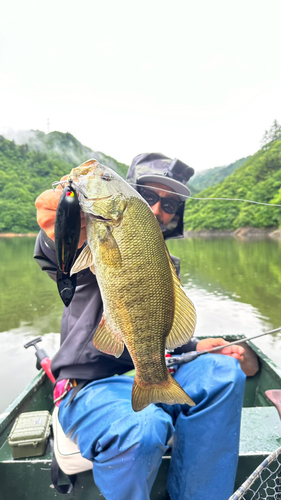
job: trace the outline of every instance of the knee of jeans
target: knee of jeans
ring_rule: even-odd
[[[173,426],[168,415],[163,412],[163,410],[157,409],[156,413],[153,411],[150,417],[155,416],[151,418],[144,416],[139,416],[135,418],[128,419],[118,427],[110,428],[99,438],[95,445],[94,453],[96,460],[101,462],[109,459],[120,455],[133,456],[134,460],[141,457],[155,454],[161,456],[166,451],[167,447],[166,443],[170,438],[173,432]]]
[[[140,450],[144,449],[148,453],[154,453],[158,448],[165,452],[167,443],[173,434],[174,429],[171,417],[160,408],[154,405],[150,405],[138,415],[138,431],[137,435],[138,449]]]
[[[224,387],[231,394],[234,390],[234,393],[242,394],[244,390],[245,381],[246,377],[244,373],[241,368],[240,364],[237,359],[230,356],[224,355],[214,354],[209,356],[213,358],[211,361],[215,364],[213,364],[213,374],[214,380],[217,380],[218,388],[220,387],[220,391]]]
[[[144,449],[147,454],[153,454],[157,452],[157,450],[160,451],[161,455],[165,452],[168,447],[167,444],[170,438],[172,437],[174,429],[172,425],[166,422],[159,422],[148,429],[143,431],[140,437],[140,449]]]
[[[207,377],[212,377],[215,373],[221,374],[229,380],[237,380],[237,381],[245,379],[245,375],[241,368],[239,361],[237,359],[227,355],[217,354],[210,354],[212,353],[202,356],[196,359],[196,373],[202,372]],[[183,369],[185,366],[183,364]]]
[[[234,379],[240,380],[245,378],[244,372],[242,370],[239,361],[231,356],[219,354],[211,354],[210,356],[214,359],[215,365],[220,368],[220,370],[224,372],[229,374],[229,377],[231,377]]]
[[[130,425],[120,433],[115,433],[110,430],[98,439],[92,451],[95,458],[98,462],[103,462],[110,459],[114,459],[118,456],[122,455],[124,461],[126,457],[133,457],[134,460],[152,455],[158,456],[162,456],[168,448],[166,444],[167,440],[171,437],[172,432],[169,432],[169,426],[161,424],[153,425],[140,426],[133,428]]]

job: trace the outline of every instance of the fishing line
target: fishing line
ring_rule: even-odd
[[[256,204],[277,207],[281,207],[281,205],[280,204],[276,204],[259,202],[251,200],[242,199],[224,198],[197,198],[189,196],[190,197],[186,196],[186,198],[189,198],[195,200],[210,200],[229,201],[238,201]],[[182,194],[181,196],[183,196]]]
[[[269,206],[276,207],[281,207],[281,205],[280,204],[276,204],[260,202],[251,200],[231,198],[215,198],[213,197],[207,198],[191,197],[193,196],[184,195],[175,191],[172,191],[144,184],[140,184],[132,183],[128,183],[133,186],[145,186],[145,188],[166,192],[172,194],[176,194],[181,197],[183,197],[187,199],[199,200],[200,201],[204,200],[217,201],[238,201],[256,204]],[[161,182],[161,178],[160,181],[158,182]]]
[[[162,191],[171,194],[175,194],[179,196],[186,198],[184,199],[189,199],[201,201],[233,201],[244,202],[261,205],[275,207],[281,207],[281,205],[279,204],[267,203],[244,199],[230,198],[220,198],[208,197],[204,198],[194,197],[182,194],[175,191],[172,191],[144,184],[146,188],[154,190]],[[65,180],[51,183],[54,191],[56,185],[60,185],[62,186],[70,182],[67,180]],[[80,187],[76,185],[75,186],[83,195],[87,200],[87,197]],[[129,182],[130,185],[137,187],[143,184],[135,183]]]

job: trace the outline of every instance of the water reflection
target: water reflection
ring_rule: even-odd
[[[219,297],[227,297],[239,302],[249,304],[256,308],[262,316],[267,318],[274,327],[279,327],[281,320],[281,310],[280,306],[281,294],[281,243],[272,240],[250,241],[238,241],[233,238],[207,239],[192,238],[194,239],[174,240],[169,242],[169,249],[174,254],[180,256],[181,262],[182,282],[188,287],[202,289]]]
[[[281,326],[281,309],[280,305],[281,297],[281,243],[268,239],[256,241],[240,241],[233,238],[225,238],[207,239],[192,238],[172,241],[167,244],[171,253],[181,258],[181,280],[189,296],[193,300],[197,310],[198,322],[196,333],[200,335],[208,332],[214,335],[245,333],[248,337]],[[281,367],[281,333],[269,337],[258,339],[254,342],[263,349]]]
[[[53,331],[59,332],[60,326],[60,322],[63,306],[57,292],[55,283],[48,277],[46,273],[42,272],[33,257],[35,238],[24,238],[0,238],[0,281],[1,285],[0,290],[0,332],[7,331],[13,329],[20,328],[22,324],[33,326],[35,325],[38,330],[37,336]]]
[[[5,381],[1,391],[0,412],[4,410],[7,406],[26,386],[37,373],[35,353],[34,348],[24,349],[24,344],[39,336],[44,335],[44,348],[51,357],[59,349],[59,335],[61,316],[63,307],[57,292],[55,283],[44,273],[40,269],[33,258],[35,238],[24,238],[0,238],[0,322],[0,379]]]

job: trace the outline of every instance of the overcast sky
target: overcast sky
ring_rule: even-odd
[[[229,164],[242,157],[255,153],[260,147],[260,139],[276,118],[281,123],[281,0],[275,0],[120,0],[38,0],[10,0],[2,2],[0,18],[0,133],[9,129],[38,129],[45,132],[54,130],[71,133],[85,145],[129,164],[134,156],[142,152],[159,151],[169,156],[179,158],[197,170]]]

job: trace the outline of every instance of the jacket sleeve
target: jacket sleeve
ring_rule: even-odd
[[[199,341],[199,339],[195,337],[192,337],[187,344],[184,345],[175,349],[172,354],[177,355],[192,351],[196,351],[196,347]]]
[[[49,238],[45,232],[41,228],[41,230],[37,237],[35,245],[34,254],[34,258],[42,270],[48,273],[49,276],[56,282],[57,264],[55,249],[55,245],[53,241]]]

